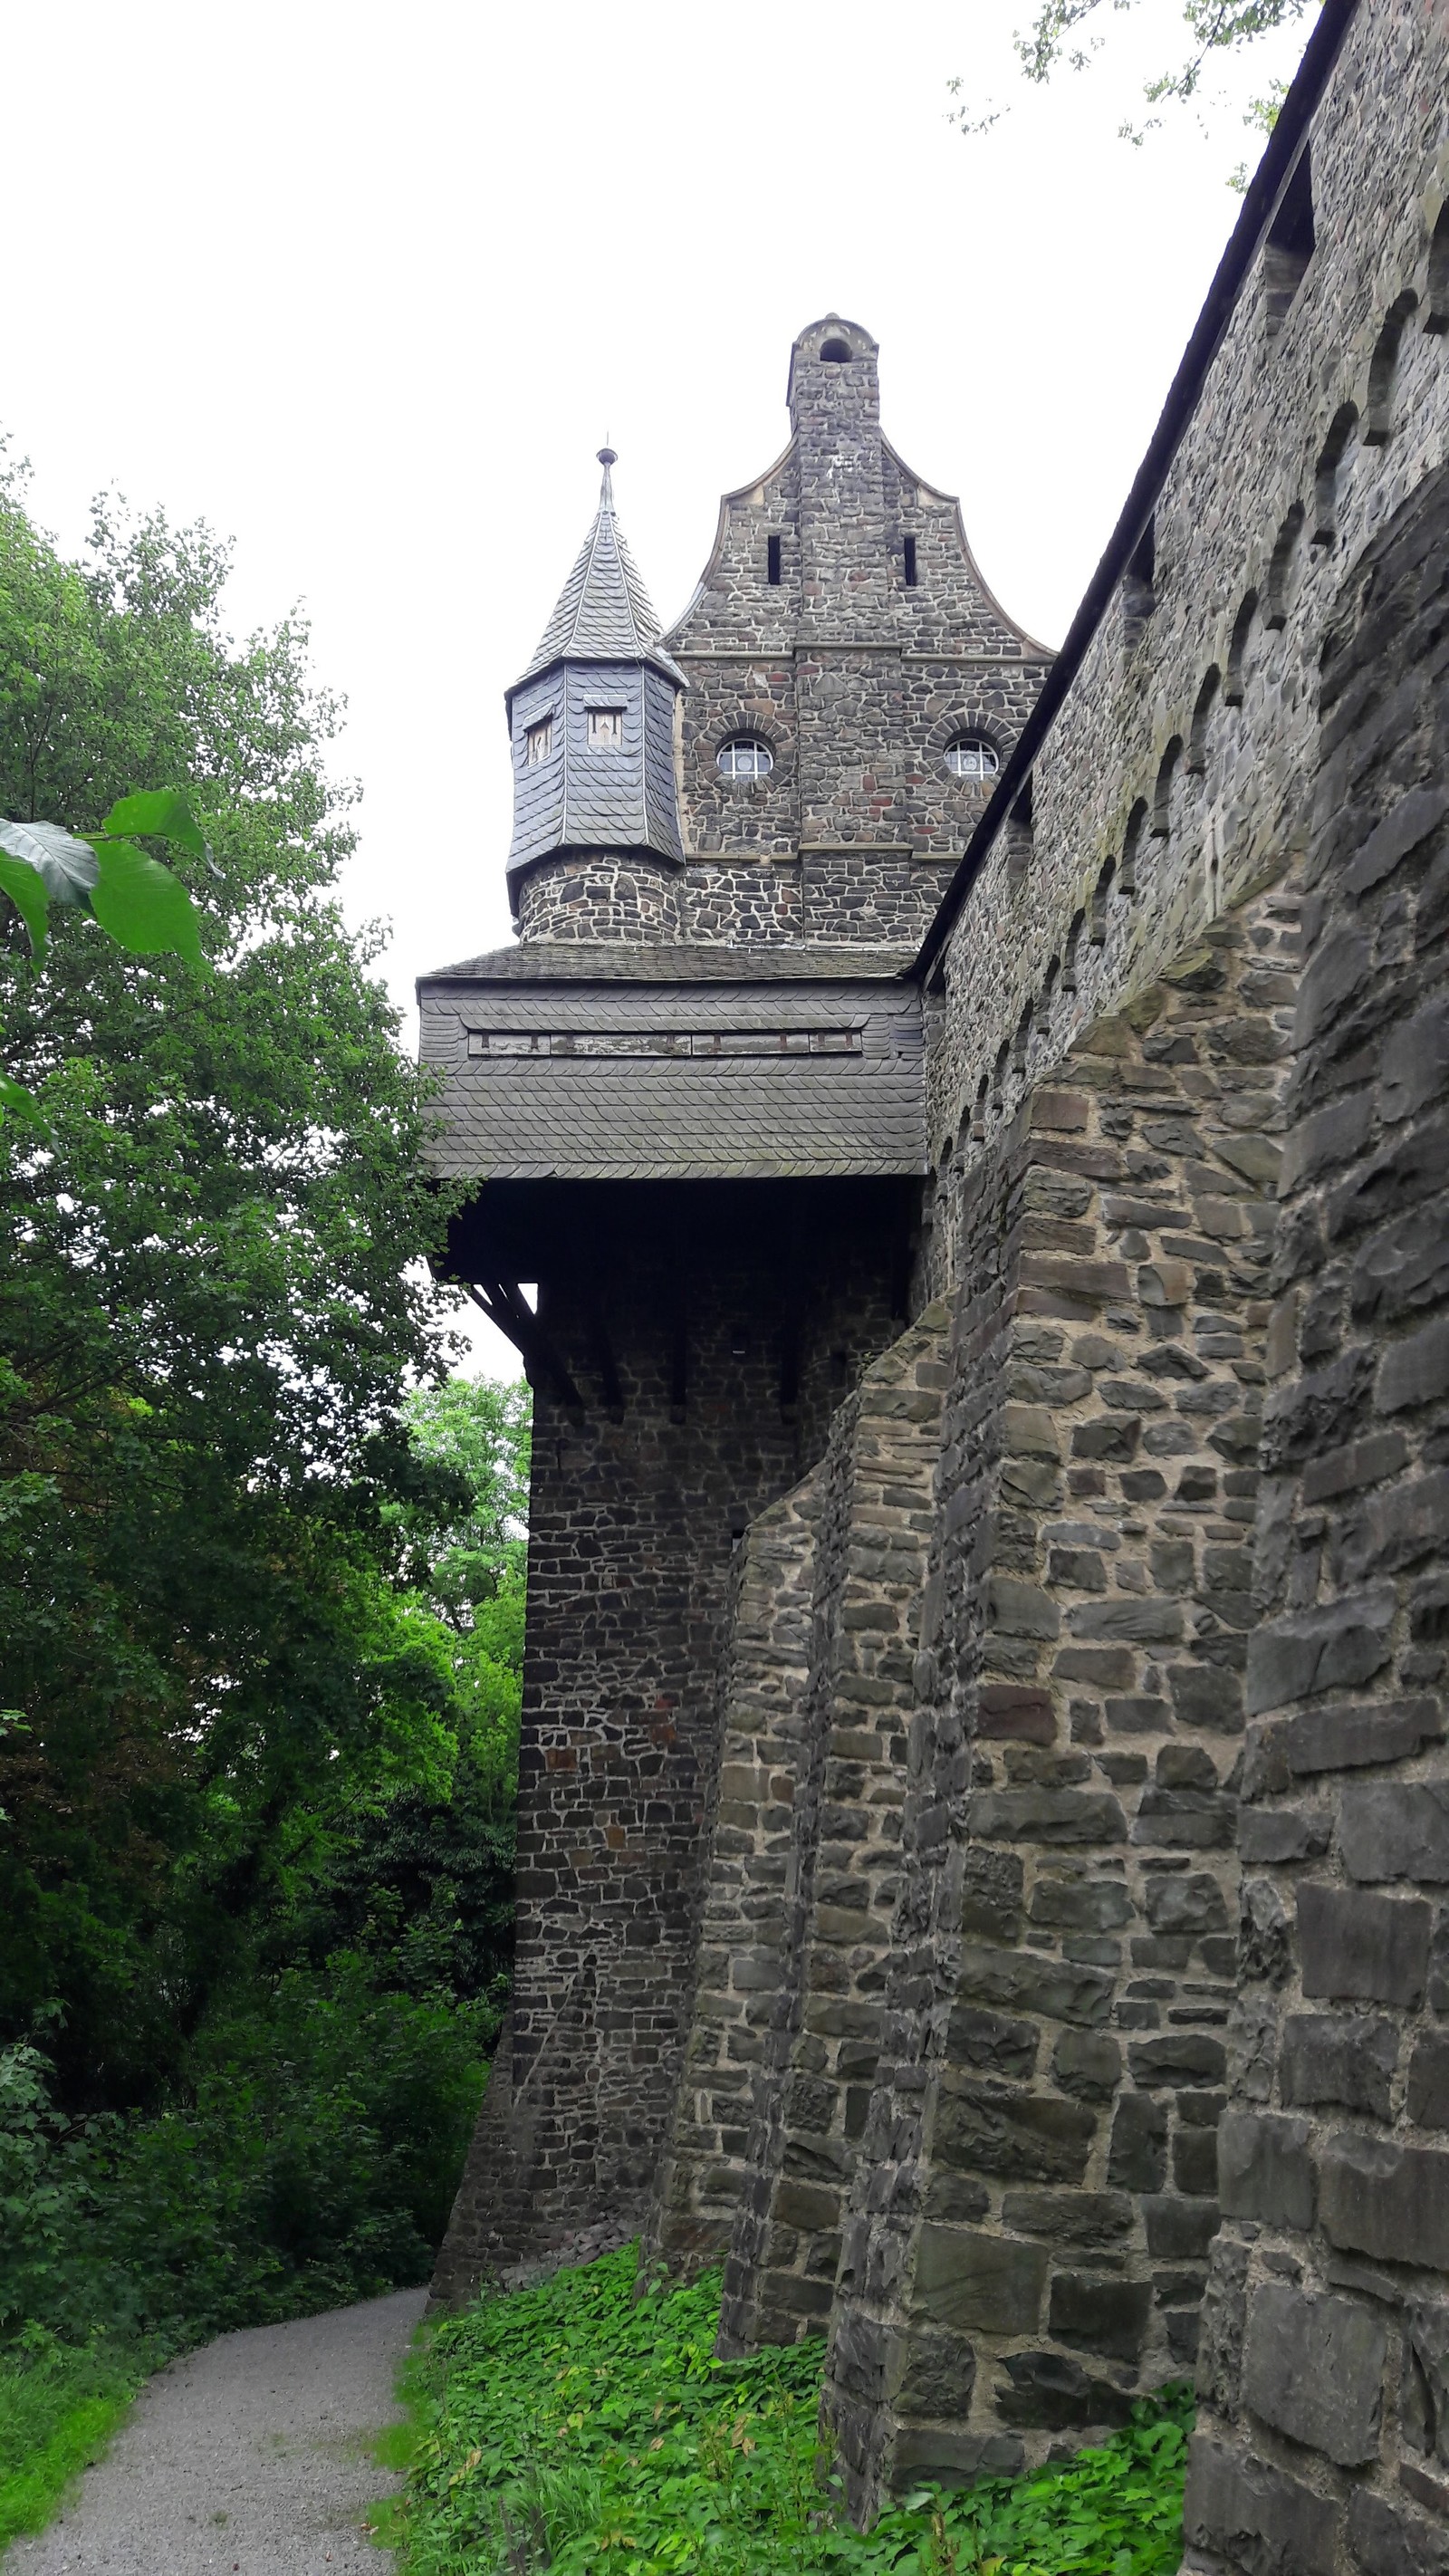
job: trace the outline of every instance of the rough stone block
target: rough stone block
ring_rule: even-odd
[[[1132,2200],[1124,2193],[1037,2191],[1006,2192],[1002,2204],[1002,2223],[1009,2231],[1082,2245],[1110,2244],[1131,2231],[1134,2216]]]
[[[1114,2094],[1121,2077],[1122,2062],[1120,2044],[1109,2034],[1068,2029],[1060,2034],[1053,2049],[1052,2070],[1053,2080],[1065,2091],[1086,2100],[1109,2100]]]
[[[1250,2296],[1243,2368],[1243,2400],[1254,2414],[1292,2439],[1348,2468],[1377,2459],[1387,2335],[1381,2315],[1360,2302],[1334,2296],[1314,2297],[1287,2283],[1261,2282]]]
[[[977,1796],[972,1809],[972,1831],[983,1840],[1038,1842],[1059,1847],[1125,1842],[1127,1835],[1126,1817],[1119,1801],[1110,1795],[1044,1788],[986,1792]]]
[[[1384,2119],[1390,2117],[1390,2093],[1399,2050],[1396,2024],[1380,2017],[1339,2015],[1289,2015],[1284,2022],[1279,2071],[1280,2088],[1284,2103],[1337,2104]]]
[[[1020,2474],[1025,2459],[1022,2442],[1005,2434],[969,2434],[952,2426],[908,2425],[898,2431],[891,2452],[889,2471],[891,2486],[902,2489],[924,2479],[950,2489],[974,2485],[979,2479]]]
[[[1350,2496],[1346,2529],[1352,2564],[1366,2576],[1449,2576],[1449,2533],[1418,2515],[1404,2512],[1364,2485],[1358,2485]]]
[[[1340,1803],[1340,1846],[1351,1877],[1371,1882],[1402,1880],[1431,1884],[1449,1883],[1449,1784],[1436,1781],[1417,1783],[1386,1781],[1346,1786]]]
[[[1248,1714],[1255,1715],[1334,1687],[1359,1687],[1386,1664],[1397,1597],[1390,1586],[1345,1596],[1331,1605],[1294,1614],[1259,1628],[1249,1642],[1245,1700]]]
[[[1423,2127],[1449,2129],[1449,2032],[1425,2031],[1416,2041],[1409,2071],[1406,2106],[1410,2119]]]
[[[1034,1887],[1029,1912],[1032,1923],[1074,1930],[1106,1932],[1119,1928],[1133,1918],[1133,1902],[1121,1882],[1096,1877],[1084,1879],[1038,1879]]]
[[[1297,1890],[1297,1921],[1304,1995],[1412,2006],[1422,2001],[1428,1969],[1431,1911],[1427,1903],[1308,1883]]]
[[[996,2411],[1001,2421],[1015,2428],[1064,2431],[1102,2425],[1118,2426],[1130,2419],[1131,2397],[1110,2381],[1093,2378],[1079,2365],[1061,2354],[1046,2351],[1003,2356],[1003,2377],[996,2389]]]
[[[1149,1881],[1145,1899],[1147,1916],[1155,1931],[1163,1934],[1186,1933],[1195,1936],[1202,1933],[1227,1930],[1228,1919],[1225,1899],[1218,1879],[1206,1874],[1190,1873],[1186,1876],[1162,1875]]]
[[[1037,2328],[1048,2269],[1047,2248],[1007,2238],[993,2232],[950,2228],[928,2223],[919,2231],[910,2314],[959,2331],[1007,2335],[1028,2334]]]
[[[1087,2274],[1057,2273],[1052,2279],[1047,2331],[1058,2341],[1118,2361],[1135,2363],[1140,2357],[1147,2330],[1151,2301],[1151,2284]]]
[[[1183,2531],[1188,2548],[1213,2553],[1244,2576],[1337,2576],[1337,2506],[1303,2483],[1253,2457],[1246,2445],[1230,2449],[1198,2433],[1190,2448]]]
[[[1224,2215],[1254,2219],[1268,2225],[1307,2231],[1313,2224],[1316,2182],[1311,2150],[1311,2127],[1307,2120],[1231,2108],[1225,2113],[1218,2134],[1219,2194]]]
[[[938,2105],[934,2143],[935,2158],[966,2173],[1001,2173],[1015,2181],[1076,2182],[1082,2178],[1096,2129],[1095,2117],[1086,2107],[1056,2098],[983,2085],[942,2092]]]
[[[1144,2094],[1128,2093],[1118,2103],[1112,2127],[1107,2176],[1109,2184],[1128,2193],[1157,2190],[1166,2178],[1168,2117],[1166,2107]]]
[[[1441,2271],[1449,2270],[1449,2151],[1400,2147],[1385,2140],[1343,2132],[1335,2134],[1320,2152],[1320,2224],[1334,2246],[1401,2263],[1422,2264]]]
[[[1220,2224],[1220,2209],[1216,2198],[1190,2199],[1173,2194],[1147,2195],[1143,2204],[1149,2254],[1156,2260],[1174,2262],[1205,2259]]]
[[[1221,2042],[1206,2033],[1183,2031],[1133,2043],[1129,2048],[1129,2061],[1134,2082],[1145,2089],[1169,2085],[1222,2083],[1225,2071],[1225,2052]]]
[[[1040,2035],[1035,2023],[958,2005],[951,2013],[948,2034],[948,2052],[953,2062],[1023,2078],[1034,2072]],[[963,1959],[963,1978],[968,1992],[980,1990],[967,1975]]]
[[[903,2337],[904,2363],[896,2403],[902,2415],[932,2418],[963,2419],[968,2413],[977,2370],[976,2353],[971,2343],[959,2334],[918,2329]]]

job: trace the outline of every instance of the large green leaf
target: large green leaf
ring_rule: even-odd
[[[0,1071],[0,1123],[7,1114],[24,1118],[48,1134],[49,1125],[38,1101],[25,1087],[6,1074]]]
[[[209,857],[207,842],[184,794],[171,788],[132,794],[118,800],[104,819],[100,830],[107,836],[150,836],[174,842],[193,856],[204,860]]]
[[[123,946],[139,954],[175,953],[203,971],[207,964],[200,946],[198,917],[186,888],[170,869],[152,859],[132,842],[120,840],[98,842],[99,877],[92,894],[92,909],[98,922]]]
[[[96,881],[99,866],[92,846],[55,823],[0,821],[0,850],[31,865],[41,877],[51,900],[76,907],[85,904]]]
[[[38,960],[44,954],[49,900],[45,882],[37,868],[26,859],[0,854],[0,888],[16,906],[26,926],[33,956]]]

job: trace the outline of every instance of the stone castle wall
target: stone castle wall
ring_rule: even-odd
[[[1009,2469],[1120,2422],[1138,2390],[1199,2368],[1204,2405],[1188,2499],[1189,2567],[1210,2576],[1428,2576],[1449,2559],[1449,2236],[1440,2225],[1446,2116],[1444,1604],[1449,1179],[1439,1146],[1449,1067],[1443,1031],[1449,392],[1449,17],[1388,0],[1359,11],[1310,137],[1318,246],[1284,312],[1281,267],[1244,294],[1159,502],[1151,594],[1125,596],[1096,639],[1035,768],[1030,829],[1000,836],[967,898],[928,1009],[931,1183],[919,1270],[920,1325],[872,1365],[807,1487],[746,1542],[754,1589],[739,1640],[775,1640],[771,1704],[738,1707],[741,1801],[714,1839],[720,1953],[700,1988],[687,2107],[677,2112],[660,2251],[694,2261],[728,2243],[728,2344],[828,2330],[827,2406],[859,2511],[904,2479]],[[933,1498],[890,1632],[914,1647],[880,1667],[874,1733],[908,1749],[889,1871],[874,1819],[831,1794],[824,1718],[838,1661],[864,1415],[927,1335]],[[725,1934],[754,1871],[769,1957],[758,1988],[731,1993]],[[852,2061],[809,2055],[836,1997]]]
[[[553,1367],[537,1360],[516,1883],[518,1926],[510,2023],[438,2268],[437,2295],[456,2298],[483,2276],[603,2223],[623,2232],[642,2222],[663,2154],[691,2014],[712,1813],[721,1819],[719,1675],[740,1536],[756,1513],[796,1486],[854,1372],[897,1333],[898,1200],[826,1181],[679,1197],[646,1225],[606,1227],[576,1253],[571,1278],[540,1293],[539,1320]]]
[[[1157,504],[1150,612],[1124,591],[1097,633],[1033,771],[1030,839],[1000,834],[972,891],[946,956],[947,1011],[931,1064],[930,1137],[936,1167],[976,1152],[1061,1058],[1075,1033],[1154,977],[1246,888],[1306,848],[1313,791],[1318,658],[1344,570],[1444,452],[1449,405],[1445,99],[1449,33],[1444,7],[1415,0],[1376,0],[1358,10],[1309,139],[1317,247],[1277,328],[1263,261],[1239,302]]]
[[[1315,827],[1306,870],[1305,950],[1276,1260],[1255,1571],[1258,1616],[1247,1663],[1241,1842],[1247,1899],[1228,2106],[1219,2136],[1224,2225],[1212,2252],[1187,2528],[1191,2569],[1287,2564],[1313,2575],[1418,2576],[1449,2561],[1449,1779],[1444,1756],[1449,1583],[1449,467],[1402,506],[1348,578],[1325,646]]]

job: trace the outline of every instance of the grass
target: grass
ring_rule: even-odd
[[[717,2272],[683,2288],[640,2288],[632,2249],[575,2269],[532,2291],[489,2296],[433,2333],[403,2379],[414,2432],[390,2457],[410,2470],[407,2494],[381,2511],[376,2535],[399,2549],[410,2576],[686,2576],[1174,2576],[1180,2560],[1182,2485],[1191,2396],[1181,2385],[1137,2409],[1133,2426],[1102,2447],[1018,2481],[990,2480],[964,2492],[917,2487],[863,2536],[846,2524],[830,2451],[817,2426],[824,2347],[817,2341],[725,2363],[713,2357],[720,2288]]]
[[[101,2455],[127,2410],[146,2368],[134,2352],[122,2354],[97,2345],[84,2350],[62,2345],[42,2329],[31,2328],[21,2343],[0,2354],[0,2554],[19,2536],[43,2531],[77,2475]]]

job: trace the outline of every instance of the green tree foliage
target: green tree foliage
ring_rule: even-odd
[[[1197,101],[1209,72],[1226,57],[1302,18],[1313,0],[1177,0],[1176,13],[1185,31],[1186,49],[1177,62],[1145,84],[1144,99],[1152,110]],[[1037,87],[1048,83],[1064,68],[1079,72],[1088,68],[1109,40],[1108,19],[1140,5],[1140,0],[1040,0],[1034,18],[1012,38],[1024,78]],[[989,104],[984,109],[962,106],[954,119],[968,135],[990,130],[1004,110]],[[1253,102],[1245,122],[1269,129],[1282,95],[1281,88]],[[1124,139],[1138,143],[1161,119],[1154,113],[1138,124],[1128,120],[1121,129]],[[967,84],[959,76],[948,85],[958,97]]]
[[[384,1585],[401,1400],[408,1380],[437,1367],[438,1327],[418,1273],[440,1218],[422,1175],[425,1112],[385,1000],[330,891],[352,833],[322,760],[337,710],[307,677],[304,631],[291,622],[238,648],[221,621],[225,552],[207,535],[98,509],[86,564],[65,563],[27,517],[13,476],[0,496],[0,811],[23,820],[96,814],[157,776],[189,779],[215,859],[179,856],[218,973],[204,980],[173,958],[125,954],[80,910],[53,913],[48,951],[33,970],[17,911],[0,954],[5,1070],[41,1102],[46,1135],[7,1121],[0,1226],[0,1702],[20,1714],[3,1746],[10,1826],[0,1870],[9,1934],[0,1963],[0,2028],[23,2029],[46,2007],[68,2100],[91,2107],[136,2100],[160,2080],[231,1956],[237,1922],[286,1880],[364,1771],[375,1793],[445,1775],[447,1674],[413,1646]]]
[[[348,933],[333,889],[352,842],[350,799],[324,765],[339,710],[312,682],[297,620],[237,644],[222,617],[227,553],[208,533],[99,506],[84,561],[67,562],[29,518],[17,476],[0,477],[0,1046],[6,1077],[37,1105],[0,1126],[0,2052],[0,2337],[27,2317],[72,2338],[103,2324],[169,2340],[422,2276],[448,2209],[508,1965],[527,1462],[527,1391],[436,1385],[447,1346],[426,1264],[447,1208],[424,1178],[428,1107],[370,966],[378,941]],[[134,902],[156,883],[193,929],[168,951]],[[108,871],[120,866],[133,900],[111,923],[140,954],[106,936]]]

